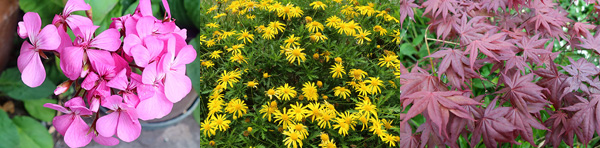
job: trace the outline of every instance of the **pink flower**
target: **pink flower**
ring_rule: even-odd
[[[64,24],[65,23],[73,30],[81,26],[93,25],[92,21],[88,18],[83,16],[77,15],[71,15],[72,12],[77,11],[88,10],[92,7],[83,0],[68,0],[66,4],[61,15],[55,15],[54,19],[53,20],[53,24],[60,25]]]
[[[98,35],[99,36],[93,37],[94,33],[98,26],[79,26],[79,28],[75,29],[74,33],[77,37],[72,47],[67,47],[61,51],[60,57],[61,61],[60,66],[64,73],[69,79],[74,80],[81,76],[82,68],[84,60],[84,53],[87,57],[94,56],[89,54],[88,50],[92,48],[103,49],[107,51],[115,51],[119,48],[121,43],[120,36],[119,32],[115,29],[108,29]]]
[[[196,53],[193,46],[184,44],[177,48],[176,42],[176,38],[170,38],[168,41],[168,51],[161,59],[159,66],[159,73],[165,73],[165,89],[164,91],[166,96],[170,101],[174,103],[179,101],[188,94],[191,90],[191,82],[190,78],[186,76],[186,65],[194,61],[196,57]]]
[[[22,74],[21,77],[23,81],[27,86],[32,87],[36,87],[41,85],[45,79],[46,76],[45,69],[42,64],[40,57],[41,53],[43,56],[42,50],[56,50],[60,45],[60,37],[58,33],[56,28],[52,25],[48,25],[40,31],[41,24],[41,20],[38,14],[33,12],[28,12],[23,16],[23,21],[18,23],[18,33],[21,38],[29,37],[29,42],[24,42],[22,45],[19,57],[17,62],[18,68]]]
[[[124,99],[124,102],[133,106],[134,107],[136,107],[140,101],[139,97],[135,94],[135,90],[137,86],[141,84],[141,76],[137,74],[133,73],[130,74],[131,81],[128,81],[128,77],[125,69],[123,69],[111,80],[107,83],[107,86],[120,90],[122,90],[117,94],[122,94]]]
[[[138,120],[135,108],[134,108],[127,104],[122,102],[123,99],[119,96],[113,95],[102,100],[102,106],[106,107],[112,110],[113,112],[98,119],[96,126],[96,130],[98,131],[99,135],[106,137],[110,137],[116,134],[122,141],[130,142],[138,138],[140,134],[141,130],[141,126]]]
[[[49,108],[65,113],[65,115],[58,116],[53,119],[53,124],[56,129],[60,134],[64,136],[65,143],[71,147],[82,147],[88,144],[92,140],[92,136],[88,134],[89,127],[83,120],[80,116],[92,115],[91,111],[85,107],[85,103],[83,101],[81,97],[75,97],[65,103],[65,107],[55,104],[47,103],[43,106]]]
[[[149,120],[163,117],[167,115],[171,110],[174,104],[166,98],[164,91],[164,85],[162,81],[164,77],[164,74],[158,73],[156,61],[147,66],[144,70],[142,74],[142,83],[144,84],[138,86],[137,89],[138,95],[141,101],[136,108],[138,112],[139,118],[143,120]]]

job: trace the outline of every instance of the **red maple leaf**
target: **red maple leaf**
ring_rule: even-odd
[[[473,66],[477,58],[479,52],[480,52],[497,61],[498,61],[496,54],[491,50],[507,50],[514,46],[510,43],[504,40],[506,34],[504,33],[497,33],[493,34],[490,32],[488,32],[481,38],[470,43],[466,48],[465,52],[470,54],[469,55],[471,69],[473,69]]]
[[[577,97],[581,102],[568,107],[561,108],[564,110],[571,111],[575,112],[575,113],[570,121],[572,125],[576,126],[577,128],[575,132],[579,140],[584,144],[588,144],[593,137],[596,130],[600,135],[600,94],[595,94],[590,97],[590,101],[587,100],[578,96]]]
[[[528,105],[535,103],[552,103],[546,100],[545,100],[541,91],[545,89],[531,82],[533,81],[533,75],[529,74],[524,76],[521,76],[520,72],[516,72],[512,74],[512,77],[509,77],[509,75],[502,73],[502,79],[506,87],[496,92],[497,93],[505,93],[503,98],[508,101],[515,107],[524,112],[530,112]]]
[[[480,103],[473,100],[467,97],[462,96],[463,92],[455,91],[439,91],[435,92],[427,91],[420,91],[400,99],[405,109],[409,104],[412,104],[411,108],[407,112],[403,122],[407,122],[411,118],[415,117],[415,116],[424,112],[434,125],[438,126],[438,133],[446,138],[449,136],[446,132],[446,128],[449,118],[449,114],[451,113],[461,118],[473,120],[471,116],[462,106],[475,105],[480,105]]]
[[[497,100],[498,99],[494,99],[487,107],[482,115],[474,114],[475,118],[477,119],[475,123],[475,128],[473,131],[470,144],[475,147],[483,137],[484,144],[488,147],[497,147],[497,142],[509,142],[515,144],[520,144],[514,140],[517,137],[512,134],[517,128],[504,117],[508,113],[510,109],[509,107],[499,107],[495,108]]]

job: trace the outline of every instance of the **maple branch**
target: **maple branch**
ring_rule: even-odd
[[[428,40],[440,42],[451,44],[456,45],[461,45],[459,43],[448,41],[431,38],[427,38],[426,36],[426,40]]]
[[[429,29],[431,25],[428,25],[425,31],[424,37],[425,39],[426,48],[428,53],[428,56],[431,55],[430,49],[428,43],[427,37],[428,33],[428,29]],[[430,64],[432,69],[432,74],[436,75],[435,74],[435,69],[433,63],[432,57],[429,57]]]

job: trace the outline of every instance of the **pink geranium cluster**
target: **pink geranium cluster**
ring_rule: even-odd
[[[124,141],[130,142],[138,138],[141,131],[139,120],[149,120],[163,117],[170,112],[174,103],[179,101],[191,91],[191,80],[186,75],[186,64],[192,63],[196,56],[195,49],[186,43],[186,30],[178,27],[170,17],[170,11],[166,0],[162,1],[166,9],[165,19],[160,20],[155,18],[152,14],[151,0],[141,0],[134,14],[130,14],[117,18],[113,18],[110,28],[96,35],[97,26],[88,17],[71,14],[75,11],[88,10],[92,8],[82,0],[68,0],[62,14],[55,16],[53,23],[41,29],[41,20],[37,13],[29,12],[24,15],[23,21],[18,23],[18,33],[20,37],[30,39],[23,43],[18,61],[18,67],[22,74],[22,79],[25,84],[31,87],[41,86],[46,76],[40,57],[47,58],[45,54],[51,52],[60,57],[60,67],[69,80],[59,85],[55,91],[56,95],[66,92],[73,84],[77,91],[73,97],[62,106],[55,104],[45,104],[44,106],[65,113],[54,118],[53,124],[59,133],[64,136],[65,143],[72,147],[81,147],[86,145],[92,140],[104,145],[115,145],[120,142],[113,135]],[[98,111],[100,106],[110,109],[109,114],[101,117]],[[92,118],[94,122],[90,125],[84,122],[83,118]],[[76,37],[73,41],[67,33],[69,28]],[[141,70],[141,75],[136,73],[136,69]]]

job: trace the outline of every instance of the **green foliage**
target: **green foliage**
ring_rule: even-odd
[[[19,0],[19,5],[21,9],[25,12],[35,12],[39,14],[41,18],[42,22],[42,25],[51,23],[53,18],[55,14],[57,14],[61,13],[64,6],[64,4],[62,0]]]
[[[12,120],[16,126],[18,131],[20,142],[20,147],[35,148],[52,148],[54,145],[52,136],[50,135],[45,127],[33,118],[25,116],[16,116]]]
[[[55,90],[56,85],[47,78],[40,86],[33,88],[28,87],[23,83],[21,79],[21,75],[16,66],[5,70],[0,76],[0,92],[1,92],[10,97],[19,100],[28,100],[45,98],[53,94],[54,88]]]
[[[7,114],[4,110],[0,109],[0,143],[1,143],[0,147],[5,148],[14,148],[19,147],[19,140],[20,142],[19,136],[15,136],[15,135],[18,131],[17,130],[17,126],[12,122]]]
[[[43,98],[45,99],[27,100],[24,101],[25,108],[30,115],[40,120],[47,122],[51,122],[54,117],[56,113],[56,110],[44,107],[43,105],[47,103],[52,103],[56,105],[57,101],[53,99],[49,99]]]

